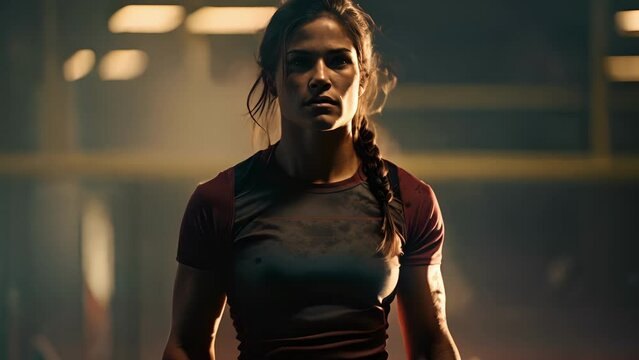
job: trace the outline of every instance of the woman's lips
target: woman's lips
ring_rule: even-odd
[[[310,99],[305,102],[305,106],[317,107],[330,106],[337,106],[339,103],[335,100],[328,96],[318,96]]]
[[[337,105],[327,102],[314,102],[306,105],[307,106],[313,108],[314,108],[333,107]]]

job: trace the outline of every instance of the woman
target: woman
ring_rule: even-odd
[[[408,359],[459,359],[459,355],[446,324],[444,287],[439,266],[444,232],[441,214],[432,188],[380,156],[370,118],[380,88],[390,89],[395,79],[382,73],[372,46],[373,23],[369,16],[349,0],[290,0],[275,13],[264,34],[258,61],[262,71],[248,98],[249,113],[261,128],[267,127],[255,117],[269,117],[279,104],[281,140],[197,187],[188,204],[181,227],[178,251],[178,269],[175,283],[172,327],[164,359],[215,359],[213,340],[227,300],[240,343],[240,359],[386,359],[387,315],[395,295]]]

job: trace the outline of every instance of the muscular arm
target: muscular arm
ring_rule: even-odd
[[[163,360],[184,360],[215,359],[214,348],[214,340],[222,313],[226,302],[226,298],[220,277],[213,272],[200,270],[179,263],[174,286],[172,320],[171,330],[163,356]]]
[[[400,271],[397,296],[398,304],[398,313],[408,360],[457,360],[461,358],[447,325],[445,307],[445,292],[440,265],[430,265],[428,266],[403,266]]]

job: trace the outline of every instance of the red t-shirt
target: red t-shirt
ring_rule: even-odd
[[[396,286],[401,266],[422,266],[441,263],[444,228],[440,209],[431,187],[397,166],[397,176],[401,199],[397,198],[391,204],[402,216],[396,222],[405,236],[404,255],[387,260],[374,253],[380,241],[381,210],[368,185],[361,169],[349,179],[329,184],[307,184],[289,177],[272,160],[273,146],[220,173],[213,179],[198,186],[189,201],[181,224],[177,261],[192,267],[220,272],[224,276],[228,303],[239,342],[240,359],[387,359],[386,345],[389,308],[395,296]]]

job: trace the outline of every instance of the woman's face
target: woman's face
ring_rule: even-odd
[[[288,121],[300,127],[325,131],[349,125],[357,109],[360,84],[360,74],[357,55],[353,43],[341,24],[329,17],[321,17],[299,27],[291,36],[285,53],[286,73],[281,73],[285,70],[280,66],[276,75],[276,90],[278,95],[282,121]]]

